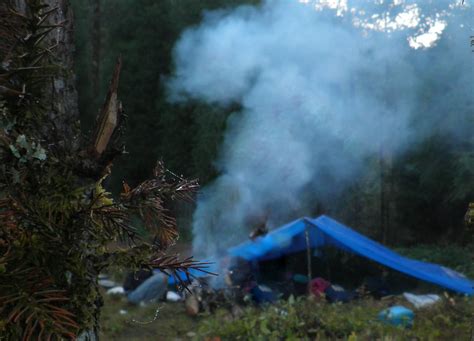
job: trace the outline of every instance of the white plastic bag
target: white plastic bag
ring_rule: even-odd
[[[432,305],[437,302],[441,299],[440,296],[435,294],[417,295],[409,293],[404,293],[403,296],[412,304],[418,309]]]

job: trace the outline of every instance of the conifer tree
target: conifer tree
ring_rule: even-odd
[[[124,122],[118,95],[121,61],[117,62],[105,103],[98,118],[95,131],[91,136],[84,136],[79,129],[77,99],[72,69],[73,63],[72,16],[67,0],[11,0],[0,2],[0,302],[0,339],[13,340],[51,340],[96,338],[102,302],[97,280],[98,274],[113,264],[134,268],[145,267],[158,269],[174,276],[178,270],[186,272],[191,268],[200,269],[206,266],[191,259],[180,260],[175,256],[166,254],[166,248],[177,239],[176,221],[165,208],[168,202],[178,200],[190,200],[197,187],[196,181],[188,181],[175,175],[166,169],[162,162],[158,162],[149,179],[132,188],[125,183],[120,198],[114,199],[105,189],[103,183],[112,170],[112,161],[122,153],[121,132]],[[140,237],[131,219],[141,221],[154,237],[151,242]],[[117,241],[126,246],[117,250],[109,248],[110,241]]]

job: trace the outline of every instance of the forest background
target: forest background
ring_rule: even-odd
[[[109,185],[118,195],[124,178],[134,185],[145,179],[157,158],[162,158],[169,169],[188,178],[198,178],[203,188],[219,175],[215,167],[230,115],[238,111],[238,107],[223,108],[197,101],[176,104],[168,101],[165,80],[174,73],[173,47],[185,29],[200,22],[204,11],[235,6],[246,3],[257,4],[258,0],[79,0],[72,0],[75,12],[76,40],[76,69],[81,119],[84,131],[92,129],[117,56],[123,56],[123,68],[119,92],[128,121],[125,139],[128,154],[116,162]],[[314,209],[307,215],[328,214],[390,245],[422,243],[467,243],[472,235],[463,222],[467,206],[474,197],[474,134],[455,140],[440,130],[433,132],[420,143],[409,148],[395,159],[386,160],[381,156],[375,156],[366,161],[366,170],[345,189],[328,203],[314,203]],[[420,75],[425,85],[419,96],[420,100],[419,110],[423,112],[423,104],[443,93],[444,82],[439,80],[435,74]],[[174,207],[183,238],[190,239],[194,206],[188,204]],[[459,122],[474,131],[474,114],[463,116],[472,118],[466,122]],[[454,64],[452,74],[467,72]],[[465,110],[473,110],[468,106],[459,106]]]

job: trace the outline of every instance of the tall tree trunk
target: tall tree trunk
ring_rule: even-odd
[[[57,8],[48,19],[50,25],[61,24],[61,26],[51,31],[45,39],[45,44],[52,46],[56,46],[54,53],[58,59],[59,65],[63,71],[50,79],[50,86],[45,89],[44,98],[45,102],[50,104],[49,111],[49,115],[55,119],[58,130],[57,134],[68,138],[72,138],[73,127],[79,118],[77,93],[75,83],[75,75],[73,71],[74,61],[74,35],[73,14],[68,0],[43,0],[43,3],[52,9]],[[15,0],[17,8],[22,12],[26,11],[26,4],[27,0]]]
[[[65,138],[69,138],[73,137],[73,130],[79,118],[77,93],[75,84],[74,63],[73,57],[75,48],[74,43],[74,33],[73,14],[68,0],[48,0],[44,2],[52,8],[58,8],[50,18],[51,24],[58,23],[62,23],[63,27],[55,29],[49,36],[50,42],[58,44],[56,55],[59,59],[60,64],[63,72],[51,80],[51,87],[49,92],[51,107],[51,113],[58,122],[58,128]]]
[[[91,38],[92,46],[92,56],[91,79],[91,87],[94,95],[97,96],[100,90],[100,85],[101,77],[100,79],[101,63],[100,61],[101,57],[101,0],[91,0],[92,16]]]
[[[62,27],[52,31],[48,37],[49,45],[57,45],[56,53],[62,72],[50,80],[50,88],[45,90],[45,95],[50,106],[49,114],[57,123],[58,137],[63,137],[64,144],[68,145],[72,144],[74,149],[78,149],[83,147],[77,144],[81,143],[75,129],[78,125],[79,116],[78,105],[78,97],[75,83],[74,64],[74,53],[75,49],[74,40],[74,23],[72,10],[68,0],[44,0],[45,5],[46,3],[51,8],[58,8],[50,18],[50,25],[62,23]],[[95,341],[99,339],[98,334],[98,325],[92,330],[85,331],[78,336],[78,341]],[[100,47],[100,34],[98,41],[94,40],[95,45],[93,47],[96,52],[94,61],[98,62],[98,50]],[[99,84],[97,80],[93,84],[95,84],[94,93],[97,94]],[[99,309],[97,304],[90,309]],[[95,67],[98,75],[98,63]],[[94,315],[99,315],[99,312],[95,312]],[[96,24],[94,21],[94,31]]]
[[[41,133],[49,136],[57,143],[70,150],[78,150],[82,147],[78,127],[79,114],[78,109],[78,98],[75,83],[74,65],[73,14],[68,0],[43,0],[41,4],[47,5],[49,9],[53,10],[50,15],[46,17],[45,25],[57,26],[48,33],[42,41],[45,46],[49,46],[59,70],[43,82],[42,95],[39,101],[44,104],[46,116],[55,123],[51,130],[51,126],[43,127],[39,126],[38,129],[49,129]],[[15,19],[17,15],[11,15],[15,11],[26,17],[30,14],[32,1],[24,0],[5,0],[0,5],[0,13],[5,21],[4,25],[0,22],[0,58],[3,63],[8,62],[9,55],[15,46],[14,39],[21,38],[27,39],[20,26],[15,26],[20,20]],[[92,330],[84,331],[77,340],[90,341],[98,340],[97,327]],[[98,310],[100,306],[96,305],[89,308]],[[29,89],[22,90],[28,93]],[[8,33],[9,29],[14,31]]]

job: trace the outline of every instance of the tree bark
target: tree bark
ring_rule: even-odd
[[[43,0],[43,3],[51,9],[58,8],[46,19],[50,25],[61,25],[50,32],[43,42],[47,45],[54,47],[52,50],[57,59],[57,63],[62,71],[50,79],[49,86],[44,89],[43,99],[48,105],[48,115],[55,120],[57,132],[52,132],[57,136],[61,136],[70,143],[76,138],[74,131],[75,125],[79,118],[77,93],[75,83],[75,76],[73,71],[74,61],[73,17],[73,13],[68,0]],[[26,0],[13,0],[12,4],[17,11],[24,14],[28,9]],[[3,4],[6,6],[7,2]]]
[[[57,121],[60,132],[64,137],[71,136],[74,127],[79,118],[77,93],[75,84],[74,63],[74,35],[73,15],[71,7],[68,0],[46,0],[43,2],[47,4],[52,8],[59,8],[50,18],[51,24],[62,23],[63,27],[55,29],[48,37],[51,45],[57,44],[57,48],[55,52],[62,70],[61,75],[51,79],[51,87],[48,94],[50,97],[51,108],[50,113]]]
[[[91,31],[92,53],[91,83],[93,94],[97,95],[100,90],[100,70],[101,62],[100,64],[101,52],[101,4],[100,0],[91,0],[92,12],[92,27]]]
[[[50,25],[61,23],[62,27],[58,28],[51,32],[48,38],[49,45],[57,45],[55,52],[60,66],[63,71],[60,75],[55,77],[50,80],[50,88],[46,90],[47,102],[51,104],[49,114],[57,123],[57,135],[64,137],[64,144],[73,144],[77,148],[80,142],[74,128],[79,120],[78,101],[77,89],[75,84],[74,63],[74,53],[75,49],[74,40],[74,26],[72,9],[68,0],[43,0],[52,8],[59,8],[50,18]],[[99,339],[97,328],[96,329],[85,331],[78,336],[78,341],[95,341]]]
[[[49,9],[57,9],[47,19],[49,25],[60,25],[48,34],[44,41],[44,45],[53,47],[52,51],[56,59],[55,62],[59,67],[60,71],[49,79],[43,91],[42,101],[47,105],[47,115],[54,120],[55,124],[54,130],[46,133],[56,137],[58,142],[68,146],[72,146],[75,149],[79,148],[81,143],[77,129],[79,117],[78,104],[78,97],[75,84],[74,63],[74,26],[72,9],[68,0],[43,0],[42,3],[49,6]],[[78,338],[78,340],[85,341],[94,341],[98,340],[98,333],[96,329],[83,332]],[[18,12],[25,14],[28,8],[26,0],[12,0],[11,3]],[[97,309],[92,306],[91,309]]]

